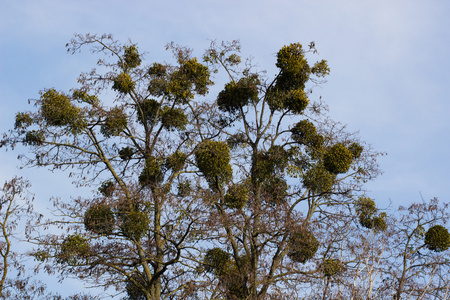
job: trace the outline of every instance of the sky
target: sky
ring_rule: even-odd
[[[240,40],[244,57],[251,56],[261,69],[275,73],[275,54],[283,45],[298,42],[306,45],[314,41],[319,53],[318,59],[327,59],[331,70],[328,82],[313,92],[329,105],[331,118],[346,124],[349,131],[359,131],[360,137],[378,151],[388,153],[378,160],[384,174],[367,185],[369,196],[374,198],[382,207],[403,205],[436,197],[449,203],[448,174],[450,167],[450,117],[449,89],[450,85],[450,2],[446,0],[249,0],[188,0],[145,1],[89,0],[66,1],[48,0],[0,0],[0,133],[13,127],[16,112],[30,109],[28,99],[38,99],[40,90],[53,87],[65,91],[77,86],[76,79],[81,72],[91,70],[97,59],[87,51],[74,55],[66,54],[65,45],[76,33],[111,33],[119,40],[136,42],[140,50],[148,52],[147,58],[149,62],[164,60],[170,57],[163,47],[171,41],[194,49],[194,54],[200,56],[212,40],[223,41]],[[36,205],[43,210],[48,205],[49,196],[73,197],[78,193],[64,174],[34,169],[19,169],[20,162],[16,158],[19,153],[0,149],[0,183],[16,175],[27,177],[32,183],[31,191],[36,194]],[[66,286],[77,286],[72,282]]]

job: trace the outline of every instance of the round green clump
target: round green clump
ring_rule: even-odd
[[[255,178],[259,181],[263,181],[268,179],[272,177],[276,173],[283,173],[285,170],[288,164],[289,153],[282,147],[277,145],[272,147],[267,151],[261,151],[257,153],[256,157],[253,157],[253,166],[254,164],[252,175]]]
[[[107,137],[115,136],[119,136],[124,130],[127,126],[128,121],[127,120],[127,116],[124,111],[120,108],[118,107],[113,107],[107,114],[101,129],[102,134],[106,136]]]
[[[217,99],[217,103],[220,110],[227,112],[231,114],[235,114],[240,111],[241,108],[247,105],[250,101],[257,102],[258,100],[258,87],[260,83],[259,79],[257,75],[252,75],[248,77],[242,78],[237,82],[231,82],[225,85],[225,88],[219,94]]]
[[[311,73],[319,77],[324,77],[330,73],[330,69],[326,60],[317,61],[311,69]]]
[[[162,77],[166,75],[167,71],[167,67],[159,63],[155,63],[149,68],[148,73],[151,76],[158,77]]]
[[[371,218],[377,211],[376,205],[374,200],[370,198],[362,196],[360,196],[355,202],[354,207],[355,205],[355,212],[356,212],[358,216],[363,216],[367,218]]]
[[[312,233],[303,227],[298,227],[291,232],[289,243],[289,250],[288,255],[293,261],[303,263],[312,258],[313,258],[319,247],[319,243]]]
[[[230,261],[230,254],[223,250],[219,248],[212,248],[214,249],[209,249],[206,254],[204,260],[204,266],[206,271],[217,275],[221,275],[225,272]]]
[[[241,184],[237,184],[239,185],[234,185],[229,188],[227,193],[224,197],[224,203],[228,208],[235,209],[242,209],[246,204],[248,200],[248,190],[245,185]]]
[[[352,154],[355,159],[360,157],[363,150],[363,147],[359,144],[355,142],[348,146],[348,149]]]
[[[180,197],[184,197],[188,196],[191,190],[191,183],[188,181],[182,181],[184,182],[179,182],[177,186],[177,195]]]
[[[342,264],[339,260],[330,258],[324,260],[321,266],[322,271],[325,277],[331,277],[341,273],[341,272],[343,268]]]
[[[263,200],[267,203],[272,205],[276,205],[281,203],[285,200],[288,195],[288,186],[287,182],[283,178],[272,176],[267,180],[263,183],[261,192]]]
[[[361,226],[366,227],[364,228],[372,229],[376,232],[383,231],[387,229],[386,217],[387,217],[386,213],[381,213],[377,216],[376,214],[378,210],[377,210],[375,202],[373,199],[361,196],[355,203],[355,211],[359,218],[359,222]]]
[[[189,82],[193,83],[195,87],[194,91],[200,95],[205,95],[208,91],[208,86],[212,83],[210,79],[210,72],[207,66],[205,66],[198,62],[197,58],[191,58],[183,63],[180,68],[180,73],[182,73],[184,78]]]
[[[281,71],[278,77],[277,81],[275,85],[275,89],[282,91],[297,90],[303,90],[307,81],[309,80],[311,69],[306,60],[303,53],[302,45],[298,43],[295,43],[288,46],[284,46],[277,54],[277,61],[276,65]]]
[[[172,172],[177,172],[181,170],[184,167],[187,157],[188,156],[179,150],[177,150],[171,155],[167,157],[166,162],[166,166],[171,169],[174,171]]]
[[[111,181],[106,181],[101,184],[101,185],[98,189],[98,190],[102,195],[106,197],[110,197],[113,193],[115,189],[114,183]]]
[[[97,234],[103,234],[107,235],[111,234],[115,226],[115,218],[114,214],[109,206],[105,204],[95,204],[87,208],[89,209],[85,212],[84,219],[84,223],[86,230],[90,231]]]
[[[351,151],[346,148],[343,144],[339,143],[331,147],[324,157],[324,166],[330,173],[337,174],[342,173],[346,173],[349,169],[353,160],[353,155]]]
[[[44,118],[49,125],[54,126],[62,126],[71,125],[74,129],[78,129],[82,127],[84,123],[80,115],[80,109],[72,104],[70,100],[65,94],[59,93],[54,89],[50,89],[45,92],[41,95],[41,113]]]
[[[275,171],[282,172],[284,171],[288,164],[289,153],[283,147],[278,145],[273,145],[275,146],[270,147],[268,151],[267,152],[269,159],[275,170]]]
[[[143,278],[147,278],[144,275],[137,272],[131,275],[133,282],[130,278],[125,281],[126,282],[125,289],[128,297],[123,299],[132,300],[145,300],[147,299],[144,292],[141,290],[140,286],[142,286],[148,289],[149,290],[151,289],[150,284]]]
[[[133,149],[129,147],[124,147],[118,151],[119,157],[123,160],[130,160],[132,157],[134,153]]]
[[[302,113],[306,108],[309,103],[309,100],[306,94],[303,90],[292,90],[286,97],[284,101],[284,106],[288,109],[292,111],[293,113],[298,114]]]
[[[149,219],[147,213],[134,210],[132,210],[127,212],[122,215],[122,223],[120,224],[120,228],[124,236],[131,238],[135,240],[139,240],[143,234],[147,232],[149,225]]]
[[[322,167],[320,166],[314,166],[307,170],[302,178],[304,187],[308,188],[311,192],[316,193],[321,193],[330,192],[332,189],[337,175],[331,173]]]
[[[38,146],[42,145],[45,140],[43,133],[39,131],[33,130],[31,130],[26,133],[24,141],[26,144],[34,146]]]
[[[37,261],[41,262],[45,262],[50,256],[48,252],[44,250],[37,250],[36,252],[32,253],[32,254]]]
[[[230,151],[228,146],[226,142],[206,140],[199,144],[195,152],[195,158],[198,169],[202,172],[206,179],[210,184],[214,188],[218,188],[214,185],[221,184],[228,180],[232,178],[232,168],[230,164]]]
[[[14,128],[17,129],[24,129],[30,126],[33,122],[33,120],[31,116],[27,113],[20,112],[16,114],[15,120],[15,124]]]
[[[100,101],[99,101],[98,97],[94,95],[90,95],[85,91],[77,89],[78,90],[74,90],[72,97],[80,102],[84,102],[93,105],[98,105]]]
[[[59,253],[57,255],[57,262],[62,263],[66,263],[70,265],[76,265],[88,258],[90,251],[90,246],[88,242],[85,238],[78,234],[77,234],[67,236],[61,244]]]
[[[384,213],[381,213],[377,216],[374,217],[372,221],[373,225],[372,229],[373,228],[375,232],[385,231],[387,228],[386,218],[387,214],[383,212]]]
[[[163,127],[170,131],[179,130],[185,130],[188,123],[188,121],[187,117],[182,109],[178,108],[174,108],[164,107],[161,113],[161,120]]]
[[[141,60],[136,46],[134,45],[130,45],[132,46],[125,46],[124,49],[124,54],[123,58],[125,63],[126,69],[132,68],[136,68],[137,67],[141,64]]]
[[[159,102],[153,99],[148,99],[139,103],[136,108],[137,112],[137,118],[140,123],[144,123],[151,124],[155,122],[156,121],[156,117],[159,111],[161,106]]]
[[[161,168],[162,164],[162,160],[153,156],[151,156],[147,158],[146,157],[144,169],[143,170],[139,176],[139,183],[144,186],[150,185],[159,182],[163,179],[163,174]]]
[[[322,145],[324,138],[318,134],[315,127],[311,121],[304,119],[294,125],[295,126],[291,129],[292,139],[298,143],[302,145],[306,145],[314,148],[318,148]]]
[[[429,249],[436,252],[441,252],[447,250],[450,246],[450,235],[447,229],[444,227],[440,225],[435,225],[428,229],[428,230],[425,234],[425,244],[427,247]]]
[[[121,93],[125,94],[129,93],[134,89],[135,85],[130,75],[127,73],[122,72],[122,73],[117,76],[117,77],[113,79],[113,84],[112,89]]]

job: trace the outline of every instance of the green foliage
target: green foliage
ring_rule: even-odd
[[[242,78],[237,82],[232,81],[232,82],[226,84],[224,89],[219,94],[217,99],[217,103],[220,110],[227,112],[231,114],[235,114],[239,112],[241,108],[245,106],[250,102],[258,102],[258,88],[260,81],[257,75],[251,75],[251,76]]]
[[[305,83],[309,80],[310,68],[304,56],[302,45],[298,43],[294,43],[287,46],[282,47],[277,54],[277,61],[276,66],[280,69],[280,73],[278,79],[276,83],[276,88],[283,91],[288,91],[292,89],[297,90],[303,90],[305,87]]]
[[[43,250],[38,250],[34,252],[33,251],[32,255],[37,261],[41,262],[45,262],[50,256],[48,252]]]
[[[319,165],[316,165],[307,170],[302,178],[303,184],[305,187],[311,190],[311,192],[319,194],[320,193],[330,192],[333,186],[335,181],[336,175],[331,173]]]
[[[359,158],[363,150],[363,147],[359,144],[355,142],[351,144],[350,144],[348,148],[349,150],[352,154],[354,159]]]
[[[267,152],[261,151],[254,157],[252,177],[258,181],[261,182],[272,177],[276,173],[283,173],[287,166],[288,162],[289,155],[287,151],[283,147],[275,145],[276,146],[271,147]]]
[[[210,80],[210,73],[208,67],[203,65],[198,62],[197,58],[192,58],[185,61],[180,68],[180,72],[184,75],[184,79],[189,82],[195,86],[194,91],[200,95],[205,95],[208,91],[208,86],[212,84]]]
[[[208,250],[205,256],[203,264],[205,270],[219,277],[221,285],[226,289],[227,299],[246,299],[248,295],[247,280],[247,266],[249,263],[248,257],[240,258],[239,257],[237,262],[232,261],[230,254],[219,248],[215,248]]]
[[[188,196],[191,190],[191,185],[189,181],[182,181],[184,182],[179,182],[177,186],[177,195],[180,197],[184,197]]]
[[[93,95],[88,95],[86,91],[83,91],[78,89],[73,91],[72,97],[76,100],[93,105],[98,105],[100,101],[97,96]]]
[[[177,172],[183,168],[185,164],[187,157],[188,156],[179,150],[178,150],[175,152],[166,159],[166,166],[171,169],[174,171],[172,172]]]
[[[360,225],[368,229],[372,229],[376,232],[383,231],[387,229],[386,218],[387,217],[386,213],[381,213],[377,216],[376,214],[378,210],[377,210],[375,202],[373,199],[361,196],[355,203],[355,211],[358,216]]]
[[[202,172],[212,189],[217,189],[221,184],[232,178],[232,168],[230,164],[230,151],[226,142],[206,140],[199,144],[195,152],[195,158],[198,169]]]
[[[139,103],[137,107],[137,118],[140,123],[143,123],[152,124],[156,121],[156,117],[159,112],[160,108],[160,103],[153,99],[148,99]]]
[[[341,273],[341,272],[343,268],[342,264],[339,260],[330,258],[324,260],[321,266],[322,271],[325,277],[331,277]]]
[[[303,263],[312,258],[313,258],[319,247],[319,243],[316,239],[313,234],[304,227],[301,226],[296,228],[292,231],[290,235],[289,246],[289,250],[288,255],[293,261]]]
[[[121,93],[126,94],[130,93],[134,88],[135,84],[132,79],[131,76],[127,73],[123,72],[113,79],[113,84],[112,89]]]
[[[62,264],[77,265],[82,263],[89,257],[90,251],[90,246],[88,242],[85,238],[78,234],[77,234],[67,236],[61,244],[59,252],[56,257],[57,258],[57,262]]]
[[[188,123],[188,121],[187,117],[182,109],[178,108],[174,108],[164,107],[161,112],[161,120],[164,128],[165,128],[170,131],[177,130],[185,130]]]
[[[329,69],[325,60],[318,62],[311,69],[304,55],[302,44],[296,43],[282,47],[277,54],[277,61],[276,65],[280,70],[275,83],[267,92],[267,99],[269,106],[272,111],[287,109],[296,114],[302,113],[309,103],[307,96],[304,90],[306,83],[310,78],[310,74],[312,73],[319,77],[323,77],[329,73]]]
[[[114,214],[109,206],[105,204],[95,204],[90,206],[85,213],[84,218],[84,223],[86,230],[98,234],[103,235],[107,235],[111,234],[115,226],[115,218]]]
[[[106,197],[110,197],[113,193],[115,189],[114,183],[111,181],[106,181],[101,184],[101,185],[98,189],[98,190],[102,195]]]
[[[354,205],[355,205],[355,211],[358,216],[362,216],[370,218],[374,215],[377,211],[376,205],[374,200],[370,198],[361,196],[356,201]]]
[[[224,197],[224,203],[228,208],[235,209],[242,209],[246,204],[248,200],[248,194],[249,192],[247,188],[244,184],[236,184],[238,185],[233,185],[229,188],[227,193]]]
[[[33,118],[32,120],[31,116],[27,113],[20,112],[16,114],[15,120],[15,124],[14,128],[17,129],[24,129],[28,127],[33,124]]]
[[[167,73],[167,67],[159,63],[155,63],[149,68],[148,73],[150,76],[159,78],[164,77]]]
[[[206,254],[204,260],[204,266],[206,271],[220,276],[224,274],[230,261],[230,254],[219,248],[212,248],[214,249],[209,249]]]
[[[263,183],[261,192],[263,200],[268,203],[272,205],[276,205],[282,203],[286,198],[288,194],[288,185],[286,181],[282,178],[274,176],[271,176]]]
[[[138,240],[148,231],[150,221],[147,213],[135,210],[131,210],[126,212],[127,213],[122,214],[122,223],[120,224],[120,228],[124,236],[125,236],[131,239]]]
[[[118,153],[120,158],[123,160],[130,160],[132,157],[134,153],[133,149],[129,147],[125,147],[121,149],[120,149]]]
[[[287,94],[285,99],[284,100],[284,107],[296,114],[299,114],[303,112],[306,108],[309,103],[309,100],[306,94],[303,90],[299,89],[291,91]]]
[[[312,148],[320,148],[322,145],[324,140],[323,136],[319,135],[316,131],[316,129],[312,122],[308,120],[304,119],[294,125],[294,126],[291,130],[291,136],[293,140],[302,145],[306,145]]]
[[[205,66],[198,62],[196,58],[184,59],[186,58],[180,58],[180,67],[171,73],[167,81],[161,79],[153,81],[152,91],[161,93],[173,99],[177,102],[186,103],[194,98],[194,93],[205,95],[208,91],[208,86],[212,84],[209,78],[210,74],[208,67]]]
[[[139,176],[139,183],[144,186],[150,185],[153,184],[160,182],[163,178],[161,177],[163,176],[161,168],[162,164],[162,160],[153,156],[149,156],[151,157],[146,158],[144,168],[143,170]]]
[[[350,167],[353,160],[353,155],[351,151],[346,148],[343,144],[339,143],[331,147],[324,156],[324,167],[331,173],[335,174],[344,173],[348,171]]]
[[[26,143],[29,145],[35,146],[39,146],[42,145],[45,139],[43,134],[41,131],[31,130],[26,133],[24,141]]]
[[[73,133],[79,132],[86,125],[80,113],[80,109],[74,106],[66,95],[57,92],[53,89],[49,89],[41,95],[41,113],[43,117],[46,121],[48,125],[53,126],[70,126]]]
[[[372,229],[376,232],[384,231],[387,229],[387,225],[386,220],[387,214],[383,212],[377,216],[373,217],[372,222],[373,222],[373,226]]]
[[[125,69],[135,68],[139,66],[141,64],[141,60],[136,46],[134,45],[130,45],[132,46],[125,46],[124,48],[124,52],[125,52],[123,57],[125,64]]]
[[[128,297],[123,299],[130,300],[145,300],[147,299],[144,292],[130,279],[129,278],[126,282],[125,288]],[[146,285],[148,285],[143,278],[141,274],[136,273],[132,275],[132,279],[138,283],[136,284],[138,284],[148,289],[150,288]]]
[[[319,77],[325,77],[325,76],[330,74],[330,68],[329,68],[326,60],[322,60],[320,61],[315,63],[313,67],[311,69],[311,73]]]
[[[441,252],[447,250],[450,246],[450,235],[447,229],[444,227],[440,225],[435,225],[428,229],[428,230],[425,234],[425,244],[427,247],[429,249],[436,252]]]
[[[128,119],[126,114],[125,113],[122,109],[118,107],[113,107],[107,114],[101,129],[102,134],[106,136],[107,137],[115,136],[119,136],[127,126],[128,121],[126,120]]]

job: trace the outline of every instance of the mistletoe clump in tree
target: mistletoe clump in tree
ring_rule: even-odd
[[[59,91],[53,88],[44,90],[34,103],[37,110],[17,113],[15,126],[0,143],[13,147],[17,144],[27,145],[32,155],[23,155],[24,165],[64,170],[70,177],[77,176],[76,186],[99,186],[97,196],[69,201],[58,200],[55,205],[62,218],[37,225],[48,226],[66,224],[66,234],[29,237],[39,245],[34,257],[46,266],[45,270],[63,276],[75,276],[102,286],[119,288],[134,299],[159,299],[165,295],[176,295],[187,281],[180,263],[195,220],[195,198],[186,193],[176,192],[176,184],[188,182],[184,177],[187,172],[198,142],[214,133],[204,129],[206,104],[195,97],[208,94],[211,70],[192,55],[191,50],[171,44],[167,47],[173,51],[175,64],[158,63],[146,64],[136,44],[121,44],[110,35],[89,35],[77,35],[67,46],[69,52],[74,53],[89,46],[94,54],[103,55],[98,62],[100,69],[81,74],[77,82],[81,84],[70,92]],[[204,141],[198,149],[208,145]],[[212,147],[222,148],[212,142]]]

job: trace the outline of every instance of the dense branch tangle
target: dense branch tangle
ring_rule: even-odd
[[[78,77],[80,86],[68,93],[46,88],[35,102],[37,111],[17,113],[15,127],[0,144],[14,146],[17,142],[28,146],[33,154],[23,159],[29,166],[47,166],[68,171],[70,176],[78,176],[77,185],[99,186],[97,195],[88,199],[77,199],[72,202],[56,201],[57,209],[64,219],[50,221],[40,226],[59,225],[69,230],[67,234],[33,238],[41,246],[34,255],[51,271],[64,275],[74,275],[98,285],[124,287],[130,299],[192,298],[249,299],[268,299],[292,295],[290,283],[323,274],[320,267],[325,260],[334,267],[333,252],[326,257],[313,258],[322,243],[317,235],[320,224],[337,207],[347,209],[364,189],[363,184],[378,174],[377,155],[339,124],[327,119],[325,105],[310,100],[314,86],[323,82],[329,71],[325,59],[310,65],[305,56],[317,53],[312,43],[306,51],[300,44],[285,45],[277,54],[276,66],[280,71],[271,79],[255,71],[250,62],[242,63],[239,54],[240,45],[236,41],[219,45],[213,42],[200,63],[188,49],[169,44],[176,60],[176,64],[156,63],[143,66],[142,57],[135,44],[121,45],[110,36],[78,35],[67,45],[69,52],[74,53],[87,46],[97,55],[106,55],[97,62],[101,71],[93,70]],[[204,99],[212,82],[209,75],[224,70],[229,79],[213,103]],[[116,97],[109,99],[106,90],[112,90]]]
[[[79,79],[80,86],[69,93],[48,89],[41,92],[41,97],[35,101],[37,111],[17,113],[15,127],[2,142],[14,146],[17,142],[29,146],[33,154],[29,157],[23,156],[28,166],[48,166],[69,171],[71,176],[78,176],[77,185],[99,186],[99,194],[91,199],[78,199],[78,204],[56,202],[57,208],[65,217],[76,218],[75,222],[53,221],[40,225],[70,224],[70,235],[39,237],[34,237],[41,248],[36,251],[36,258],[47,264],[47,270],[56,271],[50,264],[56,260],[60,274],[73,274],[96,283],[103,282],[109,285],[126,286],[129,296],[147,299],[159,299],[172,293],[173,285],[184,286],[179,275],[173,276],[174,280],[165,277],[169,272],[177,272],[182,252],[196,218],[196,203],[191,195],[177,196],[172,185],[182,181],[183,174],[189,171],[188,162],[194,150],[199,134],[206,138],[210,135],[199,131],[204,129],[201,122],[204,109],[201,103],[194,100],[194,95],[205,95],[211,83],[209,69],[192,56],[190,50],[173,45],[168,46],[173,52],[176,59],[176,65],[157,63],[144,66],[136,44],[122,45],[109,36],[77,35],[67,46],[69,52],[74,53],[87,46],[97,55],[106,55],[97,62],[103,73],[95,70],[81,75]],[[106,88],[115,91],[115,98],[108,101],[105,92]]]
[[[286,45],[278,52],[276,65],[280,71],[272,80],[254,72],[249,62],[242,68],[239,54],[239,43],[213,44],[204,57],[215,69],[224,69],[230,80],[218,95],[217,104],[221,113],[211,126],[215,126],[221,133],[214,141],[204,139],[196,151],[196,163],[208,184],[205,188],[209,191],[210,202],[216,210],[207,223],[209,228],[215,228],[217,237],[206,251],[205,259],[206,271],[213,274],[218,283],[215,293],[220,293],[225,299],[282,299],[283,290],[302,276],[320,271],[311,261],[321,243],[315,238],[314,230],[316,221],[313,217],[319,208],[322,213],[326,213],[326,207],[348,207],[363,189],[363,183],[379,174],[375,160],[377,154],[365,149],[355,136],[347,133],[336,123],[326,118],[320,103],[311,103],[309,98],[315,85],[323,82],[323,78],[330,73],[325,60],[309,65],[306,54],[317,52],[312,43],[307,51],[299,44]]]

